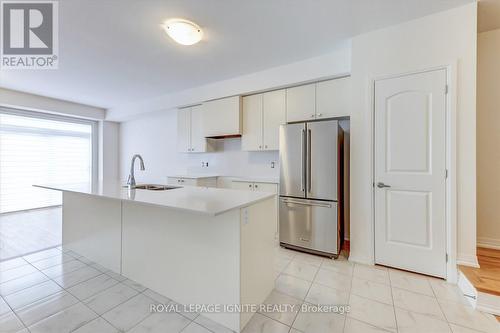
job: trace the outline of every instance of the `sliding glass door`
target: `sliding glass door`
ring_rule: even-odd
[[[91,182],[95,177],[96,152],[94,148],[96,133],[95,122],[70,118],[37,113],[2,109],[0,107],[0,213],[10,212],[57,205],[61,205],[61,193],[35,188],[32,184],[54,184],[84,182]]]

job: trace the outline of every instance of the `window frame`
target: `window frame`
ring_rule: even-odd
[[[90,125],[91,127],[91,165],[91,183],[95,185],[98,179],[99,165],[99,136],[98,131],[99,133],[98,121],[88,119],[69,116],[22,109],[13,108],[2,106],[0,106],[0,114],[8,114],[13,115],[47,120],[51,120],[72,123]]]

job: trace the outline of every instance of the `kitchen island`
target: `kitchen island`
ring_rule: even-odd
[[[129,189],[118,183],[100,183],[92,185],[86,184],[36,185],[42,188],[61,191],[63,196],[63,248],[76,252],[183,305],[231,306],[243,304],[261,304],[274,287],[273,255],[274,251],[274,217],[276,213],[275,195],[270,193],[187,186],[164,190]],[[237,332],[241,331],[253,313],[214,312],[203,315]]]

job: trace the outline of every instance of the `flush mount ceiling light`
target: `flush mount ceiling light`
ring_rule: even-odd
[[[183,19],[170,19],[164,23],[163,27],[168,36],[178,43],[184,45],[192,45],[198,42],[202,39],[203,33],[201,29],[198,25],[193,22]]]

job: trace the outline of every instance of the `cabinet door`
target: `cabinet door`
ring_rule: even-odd
[[[262,149],[262,125],[263,95],[260,94],[243,97],[243,129],[242,140],[241,142],[243,151],[253,151]]]
[[[236,135],[241,134],[241,96],[234,96],[226,98],[210,101],[203,103],[203,113],[204,135],[206,137],[212,137]]]
[[[190,139],[191,135],[191,108],[185,108],[183,109],[179,109],[177,115],[177,150],[180,152],[189,152],[191,145]]]
[[[203,110],[201,105],[191,107],[191,152],[207,152],[207,142],[204,136],[203,120],[202,115]]]
[[[287,103],[286,104],[286,110],[287,122],[301,121],[313,119],[315,118],[315,84],[308,84],[310,85],[305,85],[291,88],[287,89],[286,96]]]
[[[263,150],[279,150],[279,126],[286,123],[286,90],[278,90],[276,91],[268,92],[263,94]]]
[[[255,183],[254,184],[254,190],[256,191],[265,192],[276,193],[278,192],[277,185],[278,184],[270,183],[261,183],[257,182]]]
[[[349,116],[350,114],[349,103],[351,95],[351,81],[349,76],[344,78],[336,79],[317,83],[316,98],[316,114],[317,118],[326,118],[344,116]]]
[[[232,184],[232,188],[235,189],[244,190],[248,190],[252,191],[253,189],[253,183],[251,182],[245,182],[237,181],[233,181]]]

